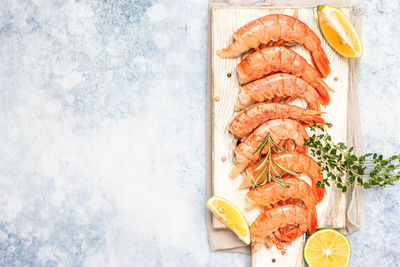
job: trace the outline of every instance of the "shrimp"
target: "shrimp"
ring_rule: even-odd
[[[291,16],[280,14],[273,14],[271,15],[267,15],[252,21],[237,30],[233,35],[234,43],[229,45],[228,48],[217,50],[217,55],[224,58],[235,57],[244,53],[251,49],[258,49],[259,46],[271,46],[294,45],[295,43],[299,43],[305,46],[311,53],[313,65],[319,70],[323,77],[326,77],[330,72],[330,62],[321,46],[321,41],[317,35],[304,23],[297,19]]]
[[[311,214],[309,210],[297,205],[286,205],[267,210],[259,216],[255,220],[250,227],[250,233],[255,251],[259,245],[266,245],[270,248],[274,243],[278,249],[282,250],[283,248],[282,242],[289,242],[294,240],[299,236],[306,232],[312,233],[311,218]]]
[[[294,151],[306,153],[307,148],[304,144],[304,139],[308,139],[307,133],[302,125],[297,121],[289,119],[277,119],[275,120],[270,120],[262,124],[256,129],[242,142],[235,148],[236,163],[230,173],[230,177],[233,178],[237,177],[250,163],[257,160],[260,154],[266,154],[268,151],[268,147],[264,147],[261,151],[255,153],[260,144],[267,137],[268,133],[277,145],[287,144],[287,142],[292,140],[294,143]]]
[[[318,225],[317,219],[316,206],[316,201],[311,187],[304,181],[300,179],[293,176],[289,176],[280,179],[285,182],[290,183],[289,187],[285,187],[273,181],[264,185],[260,187],[256,187],[250,190],[247,194],[246,208],[251,209],[258,205],[260,206],[264,206],[268,208],[273,207],[276,205],[280,205],[283,201],[286,205],[288,202],[292,202],[296,203],[300,201],[304,204],[305,208],[311,212],[311,231],[314,232]]]
[[[320,107],[319,96],[314,87],[302,79],[294,75],[283,73],[277,73],[254,81],[241,86],[238,102],[235,106],[235,112],[239,111],[253,104],[266,101],[278,102],[282,100],[286,99],[285,103],[296,98],[303,98],[308,104],[308,108],[314,110],[320,111]]]
[[[273,155],[274,161],[293,172],[300,174],[307,174],[311,178],[312,182],[312,189],[317,203],[320,203],[323,199],[325,195],[325,189],[317,186],[319,180],[322,184],[324,176],[319,172],[321,172],[321,168],[316,161],[306,154],[293,152],[288,152],[284,154],[277,154]],[[259,175],[261,171],[254,171],[262,161],[262,158],[256,162],[249,166],[246,171],[247,173],[240,187],[241,189],[246,188],[253,186],[252,182]],[[286,174],[286,172],[278,167],[274,165],[274,169],[275,168],[279,174]],[[262,183],[265,179],[266,175],[263,175],[259,178],[258,183]]]
[[[232,120],[229,126],[229,130],[234,136],[238,138],[242,138],[248,135],[257,127],[261,124],[269,120],[274,119],[292,119],[297,120],[307,125],[311,125],[315,122],[318,124],[324,124],[324,119],[320,117],[321,112],[311,110],[307,110],[303,108],[296,106],[280,103],[260,103],[249,107],[238,113]]]
[[[317,91],[320,97],[320,104],[327,105],[330,101],[330,97],[328,91],[333,91],[322,79],[318,71],[308,64],[306,60],[295,52],[285,47],[268,47],[259,50],[249,55],[238,64],[237,69],[240,84],[245,84],[260,78],[266,75],[277,72],[291,73],[301,78],[312,85]]]

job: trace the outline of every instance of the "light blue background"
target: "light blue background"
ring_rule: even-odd
[[[0,266],[250,266],[250,256],[241,254],[210,253],[205,226],[205,122],[208,0],[177,1],[166,0],[156,1],[135,0],[127,1],[85,1],[43,0],[23,1],[1,0],[0,8]],[[359,88],[361,117],[365,150],[390,154],[400,151],[400,75],[399,53],[400,31],[399,22],[400,10],[399,1],[362,1],[365,9],[363,33],[364,54],[361,67]],[[399,184],[382,189],[372,189],[365,192],[365,224],[362,229],[349,236],[352,247],[351,266],[396,266],[400,264]]]

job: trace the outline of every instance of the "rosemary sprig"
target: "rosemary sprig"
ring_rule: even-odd
[[[335,144],[332,140],[331,136],[327,133],[326,124],[318,127],[314,122],[314,126],[310,126],[311,132],[313,133],[305,143],[310,149],[311,154],[316,158],[323,171],[327,173],[326,177],[322,183],[318,183],[318,187],[324,187],[324,183],[330,186],[330,181],[344,192],[346,192],[348,186],[353,185],[360,185],[367,189],[376,186],[382,187],[393,184],[393,182],[400,179],[400,154],[385,158],[381,154],[373,153],[369,153],[359,156],[352,154],[353,147],[347,148],[344,143]]]
[[[269,182],[274,181],[279,184],[285,187],[289,187],[291,183],[280,179],[283,175],[278,172],[274,166],[274,165],[286,172],[295,176],[300,176],[299,174],[295,173],[280,165],[274,160],[272,152],[279,153],[287,153],[284,149],[277,145],[270,135],[269,132],[264,139],[260,141],[260,145],[257,148],[252,155],[255,155],[258,151],[260,159],[265,148],[268,150],[264,159],[259,166],[252,170],[255,172],[262,170],[255,180],[254,182],[252,179],[253,188],[262,186]],[[264,174],[266,171],[267,173],[266,177],[262,183],[258,183],[260,179]]]

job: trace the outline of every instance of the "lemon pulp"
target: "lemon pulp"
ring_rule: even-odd
[[[331,47],[337,52],[341,55],[348,58],[361,58],[363,49],[361,41],[358,35],[350,21],[340,10],[331,6],[323,5],[318,7],[317,11],[318,13],[318,17],[320,28],[325,38]]]
[[[306,242],[304,250],[304,256],[307,263],[309,267],[344,267],[348,266],[350,259],[350,245],[348,239],[344,235],[337,231],[332,229],[324,229],[316,232],[310,236]]]
[[[225,199],[217,196],[213,196],[207,201],[206,205],[209,209],[217,218],[234,232],[241,240],[247,244],[251,243],[249,227],[246,220],[243,215],[239,208],[232,203]]]

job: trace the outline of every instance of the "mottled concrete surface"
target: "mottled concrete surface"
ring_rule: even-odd
[[[22,1],[2,0],[0,9],[0,266],[250,266],[250,256],[241,254],[209,253],[205,227],[205,120],[208,2],[204,0],[178,1],[82,1],[44,0]],[[365,150],[380,152],[389,155],[400,150],[400,78],[399,51],[396,47],[400,37],[398,18],[400,14],[399,1],[374,1],[362,2],[365,9],[363,34],[364,52],[360,76],[360,105]],[[399,246],[400,183],[383,189],[372,189],[365,192],[365,227],[349,236],[352,247],[351,266],[396,266],[400,263]]]

